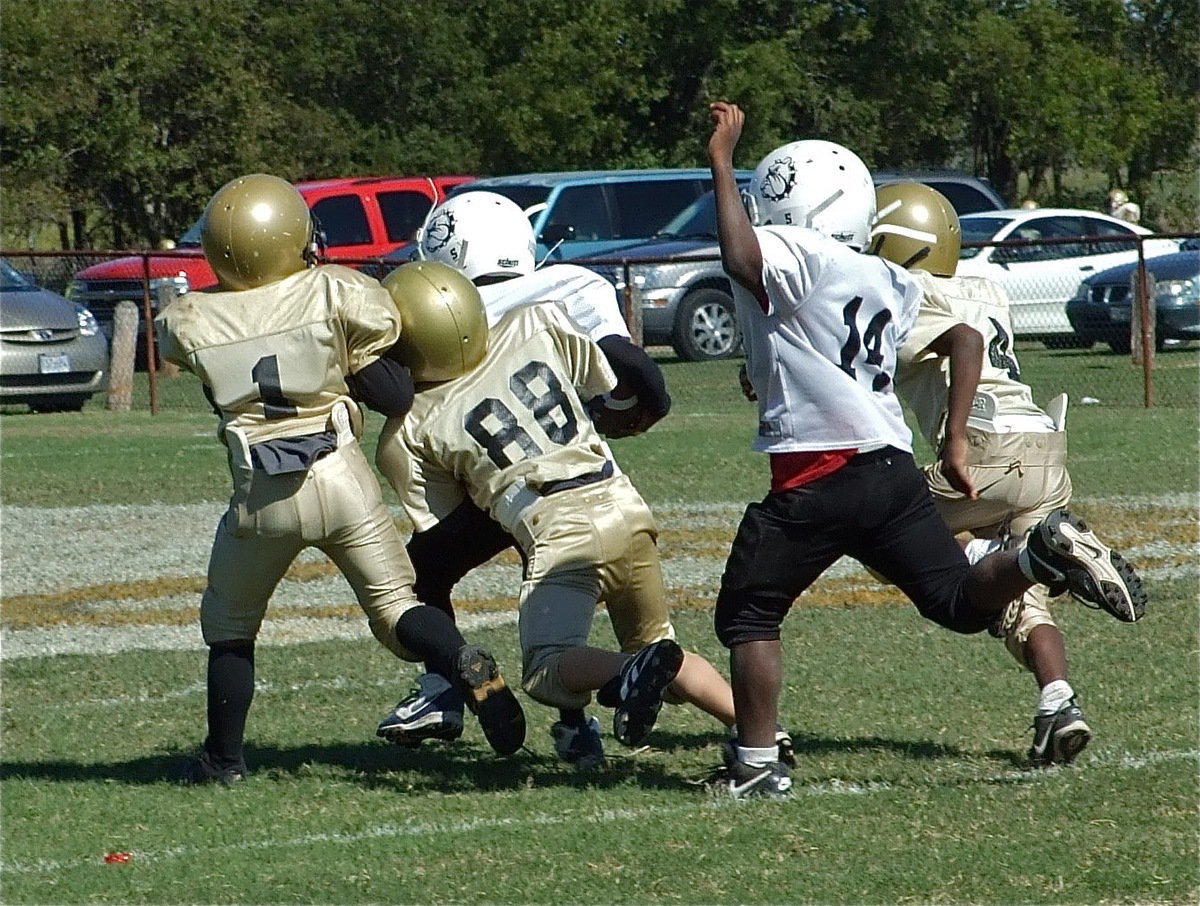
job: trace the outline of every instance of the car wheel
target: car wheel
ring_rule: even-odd
[[[1131,351],[1131,339],[1128,334],[1122,337],[1110,339],[1107,343],[1113,352],[1121,354],[1129,354]],[[1163,352],[1166,347],[1166,338],[1156,333],[1155,336],[1155,348],[1157,352]]]
[[[689,293],[680,303],[676,314],[672,345],[678,356],[685,361],[702,361],[722,359],[735,355],[741,347],[741,335],[737,325],[732,297],[728,292],[714,287],[705,287]]]

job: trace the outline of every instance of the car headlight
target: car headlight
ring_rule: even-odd
[[[1162,280],[1155,282],[1155,295],[1156,301],[1166,304],[1185,304],[1200,301],[1200,278],[1190,278],[1186,279]]]
[[[82,305],[76,304],[76,313],[81,335],[87,337],[96,336],[100,331],[99,324],[91,311]]]
[[[679,287],[681,278],[692,269],[693,265],[668,264],[651,265],[640,273],[634,270],[635,285],[644,292],[649,292],[661,289]]]
[[[177,296],[186,295],[190,290],[190,284],[185,273],[181,272],[175,276],[152,278],[149,282],[150,293],[153,298],[157,298],[160,290],[167,288],[172,288]]]

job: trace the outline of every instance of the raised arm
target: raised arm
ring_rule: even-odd
[[[762,306],[766,308],[766,294],[762,279],[762,255],[759,243],[742,202],[733,167],[733,152],[741,135],[745,117],[744,113],[737,105],[722,101],[709,105],[714,127],[706,147],[713,179],[718,239],[724,268],[731,278],[752,293]]]

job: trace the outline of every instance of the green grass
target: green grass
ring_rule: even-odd
[[[1056,609],[1068,641],[1073,680],[1097,738],[1072,768],[1033,772],[1023,766],[1036,688],[995,640],[960,637],[931,626],[895,595],[879,594],[867,605],[846,584],[826,583],[801,600],[785,624],[786,668],[782,715],[797,738],[796,794],[790,802],[733,804],[708,794],[699,782],[720,759],[721,728],[689,709],[667,708],[643,751],[629,754],[609,738],[610,767],[582,777],[555,762],[548,734],[552,713],[525,699],[530,750],[497,760],[472,722],[460,742],[401,751],[374,738],[375,723],[406,690],[415,672],[366,638],[259,646],[257,691],[247,734],[252,778],[236,789],[174,787],[163,778],[200,742],[205,720],[204,652],[166,649],[3,660],[0,879],[4,903],[1056,903],[1195,903],[1200,893],[1198,830],[1200,687],[1197,670],[1197,407],[1141,409],[1139,403],[1102,403],[1072,408],[1069,418],[1072,472],[1079,508],[1139,564],[1152,599],[1148,617],[1133,627],[1069,603]],[[161,414],[3,415],[1,500],[6,508],[157,504],[163,527],[144,544],[167,549],[176,537],[208,538],[212,522],[178,522],[173,505],[224,499],[229,481],[211,417],[179,381],[180,405]],[[614,444],[621,463],[659,512],[665,568],[671,576],[701,560],[717,573],[742,506],[765,491],[765,460],[747,451],[755,416],[737,390],[735,362],[700,365],[664,362],[675,411],[647,436]],[[48,579],[40,596],[5,593],[0,611],[7,643],[32,623],[87,639],[98,627],[191,625],[196,596],[177,603],[115,578],[114,564],[98,562],[86,588]],[[727,656],[712,634],[712,577],[671,589],[681,641],[723,667]],[[1111,367],[1105,356],[1030,350],[1021,360],[1042,401],[1078,379],[1079,369]],[[510,669],[519,661],[514,625],[470,631]],[[6,558],[23,543],[2,520]],[[600,619],[594,640],[609,645],[612,633]],[[112,852],[131,853],[128,864],[105,864]],[[267,623],[289,613],[276,604]]]

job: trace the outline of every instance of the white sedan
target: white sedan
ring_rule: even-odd
[[[1040,208],[1031,210],[1011,209],[964,215],[961,220],[963,243],[978,244],[961,250],[957,275],[986,277],[1002,284],[1010,298],[1013,329],[1017,336],[1044,339],[1048,345],[1071,345],[1073,330],[1066,314],[1066,302],[1074,296],[1082,280],[1094,273],[1118,265],[1137,261],[1137,237],[1152,235],[1152,230],[1097,212],[1079,209]],[[1177,241],[1169,239],[1144,240],[1144,254],[1147,258],[1180,250]],[[1070,242],[1010,246],[994,245],[1007,240],[1075,239]]]

